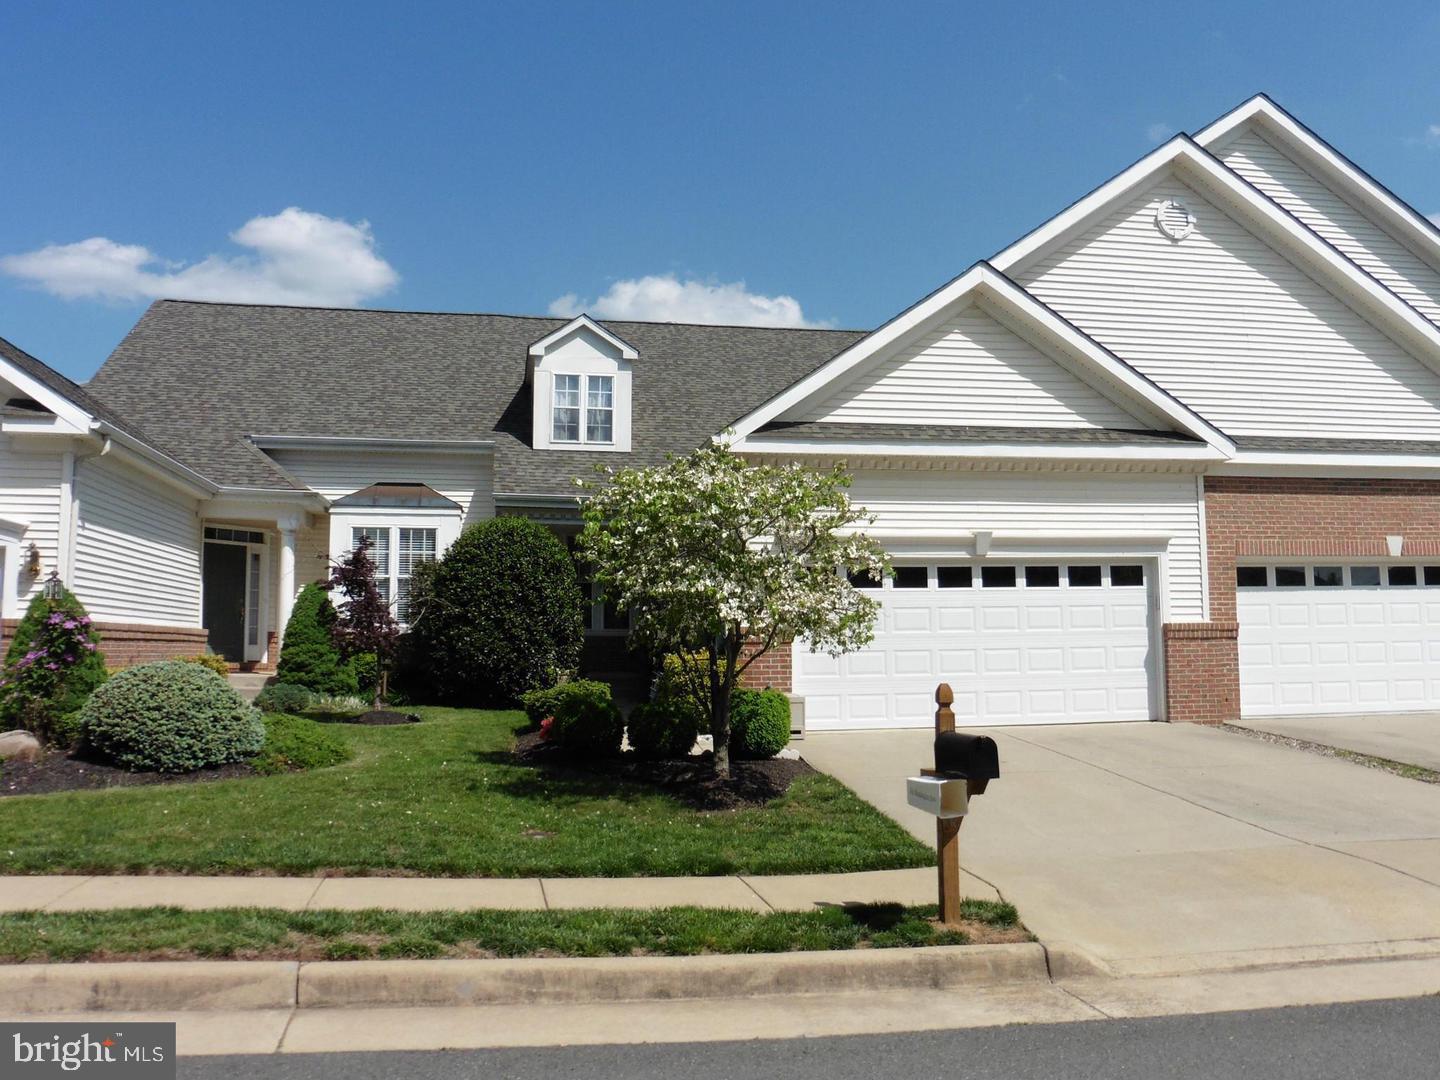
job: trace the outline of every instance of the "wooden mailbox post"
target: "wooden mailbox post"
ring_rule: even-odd
[[[960,895],[959,833],[964,816],[951,817],[937,817],[936,826],[940,921],[947,926],[960,923]],[[935,697],[937,707],[935,715],[935,728],[937,736],[944,732],[953,732],[955,728],[955,717],[951,706],[954,700],[953,693],[947,682],[937,686]]]

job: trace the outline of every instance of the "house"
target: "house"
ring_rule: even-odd
[[[0,449],[0,615],[12,620],[53,568],[100,620],[112,662],[197,651],[203,641],[238,663],[268,667],[298,584],[324,576],[326,562],[370,536],[401,619],[411,567],[440,553],[467,523],[496,514],[524,514],[570,537],[579,528],[573,481],[599,464],[652,464],[733,428],[733,450],[754,459],[847,464],[896,572],[876,589],[883,611],[873,646],[835,661],[797,644],[765,665],[762,679],[803,699],[812,729],[928,725],[934,684],[950,681],[962,725],[1159,719],[1214,722],[1254,715],[1440,708],[1440,235],[1430,223],[1267,97],[1255,97],[1195,134],[1176,136],[1036,229],[869,333],[170,302],[155,303],[86,387],[75,386],[14,347],[0,348],[0,378],[10,385]],[[597,600],[589,616],[590,662],[620,662],[625,623]]]

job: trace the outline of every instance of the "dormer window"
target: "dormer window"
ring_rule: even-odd
[[[613,375],[556,373],[553,377],[552,438],[554,442],[611,444],[614,440],[615,396]],[[582,399],[584,404],[582,426]]]
[[[534,449],[543,450],[627,451],[631,450],[632,364],[639,357],[635,348],[583,314],[529,347]]]

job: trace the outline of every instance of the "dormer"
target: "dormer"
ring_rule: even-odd
[[[533,448],[551,450],[625,451],[631,450],[631,412],[632,362],[639,356],[635,348],[583,313],[529,347],[527,377],[532,389]]]

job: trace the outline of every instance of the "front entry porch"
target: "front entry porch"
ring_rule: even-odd
[[[233,664],[253,667],[266,661],[268,614],[268,534],[260,530],[208,525],[204,529],[202,565],[202,620],[208,634],[209,649]]]

